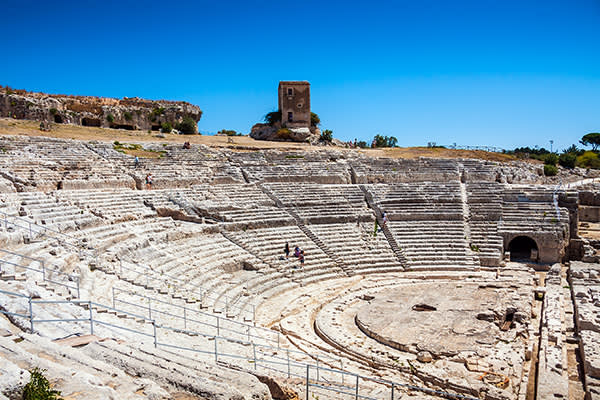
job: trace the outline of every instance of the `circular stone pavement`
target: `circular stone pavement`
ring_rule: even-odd
[[[463,351],[475,351],[482,345],[494,344],[506,315],[523,309],[523,299],[515,299],[515,293],[505,288],[481,287],[477,284],[434,282],[397,287],[387,292],[379,292],[374,299],[360,309],[356,316],[356,324],[367,335],[381,342],[403,351],[413,352],[428,351],[435,356],[451,356]]]

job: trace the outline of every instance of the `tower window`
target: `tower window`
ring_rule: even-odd
[[[302,108],[303,106],[303,104],[302,103],[298,103],[297,106],[298,108]]]
[[[288,112],[288,122],[293,122],[293,112]]]
[[[287,95],[289,96],[293,96],[293,88],[287,88]]]

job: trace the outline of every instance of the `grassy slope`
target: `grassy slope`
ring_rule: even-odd
[[[156,137],[157,132],[133,131],[103,128],[87,127],[63,124],[53,124],[50,132],[39,131],[39,122],[4,118],[0,118],[0,135],[44,136],[65,139],[92,140],[112,142],[117,141],[124,143],[142,143],[146,142],[181,143],[188,141],[194,144],[203,144],[215,147],[228,147],[233,150],[246,151],[250,150],[271,149],[300,150],[314,151],[324,148],[301,143],[258,141],[246,136],[229,138],[221,136],[187,135],[181,135],[167,134],[165,138]],[[410,148],[378,149],[370,149],[360,150],[337,148],[346,151],[359,151],[364,154],[379,157],[404,158],[430,157],[437,158],[474,158],[486,160],[505,162],[514,160],[514,157],[504,154],[481,151],[444,149],[420,147],[412,147]],[[124,150],[128,153],[142,157],[156,157],[156,154],[146,154],[140,151],[132,152]],[[230,139],[233,143],[228,142]]]

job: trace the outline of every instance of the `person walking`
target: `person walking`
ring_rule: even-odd
[[[137,155],[136,154],[134,161],[134,167],[137,168],[138,168],[139,164],[139,159]]]

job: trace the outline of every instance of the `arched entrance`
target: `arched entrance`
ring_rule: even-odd
[[[509,248],[510,256],[511,261],[532,261],[531,257],[532,255],[532,250],[535,250],[535,253],[537,253],[538,249],[536,242],[531,238],[527,236],[518,236],[513,238],[509,244]]]

